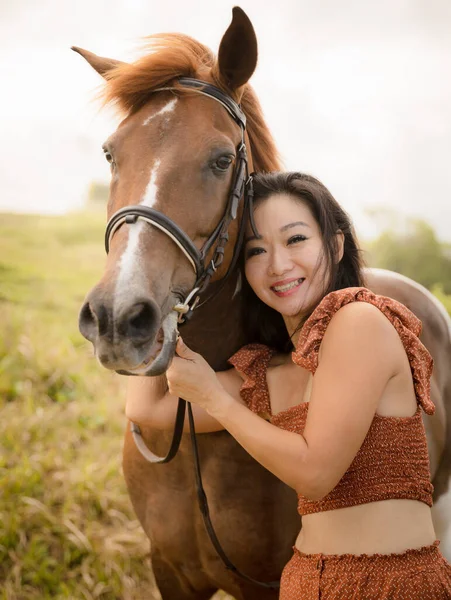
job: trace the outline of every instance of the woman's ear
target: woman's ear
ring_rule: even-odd
[[[336,264],[340,263],[343,257],[344,253],[344,249],[345,237],[342,231],[338,230],[336,234],[337,246],[337,251]]]

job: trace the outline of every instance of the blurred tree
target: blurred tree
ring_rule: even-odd
[[[443,286],[440,284],[436,284],[432,289],[431,291],[445,307],[451,317],[451,296],[444,293]]]
[[[449,245],[443,244],[438,240],[432,227],[426,222],[420,219],[407,219],[399,230],[392,227],[388,228],[375,240],[368,245],[369,257],[369,265],[395,271],[409,277],[430,289],[438,285],[444,294],[451,294],[451,254]],[[385,212],[382,218],[386,219],[387,214]]]

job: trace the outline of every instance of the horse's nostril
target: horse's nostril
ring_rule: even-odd
[[[98,336],[104,336],[110,334],[111,324],[111,318],[106,305],[101,302],[95,295],[91,293],[88,300],[84,304],[81,309],[79,316],[79,328],[82,335],[90,341],[94,343]]]
[[[120,333],[136,341],[146,341],[154,335],[156,323],[155,312],[151,304],[146,302],[136,303],[130,310],[129,308],[121,328],[119,325],[118,329],[121,329]]]
[[[90,306],[89,302],[86,302],[83,306],[80,312],[80,323],[82,322],[86,324],[88,324],[94,322],[94,316]]]
[[[129,323],[130,327],[140,330],[146,327],[150,320],[152,316],[152,312],[150,308],[146,305],[142,305],[137,313],[133,316],[131,316]]]
[[[96,318],[88,301],[83,306],[80,312],[79,317],[79,329],[82,335],[87,339],[92,342],[94,341],[97,333],[97,329]]]

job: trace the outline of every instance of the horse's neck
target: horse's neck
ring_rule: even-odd
[[[191,321],[181,327],[180,331],[186,344],[201,355],[217,370],[227,368],[227,359],[246,342],[242,328],[244,306],[240,292],[236,293],[237,277],[234,273],[228,280],[221,291],[204,305],[195,310]],[[213,292],[217,283],[209,287],[205,295],[206,297]]]

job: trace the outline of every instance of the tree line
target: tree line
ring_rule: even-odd
[[[403,219],[400,227],[399,218],[397,226],[390,225],[374,240],[365,245],[368,265],[391,270],[402,274],[421,284],[438,296],[450,311],[451,305],[451,298],[447,298],[451,293],[451,244],[442,242],[438,238],[432,226],[424,220],[415,218]],[[392,214],[391,221],[395,220]]]

